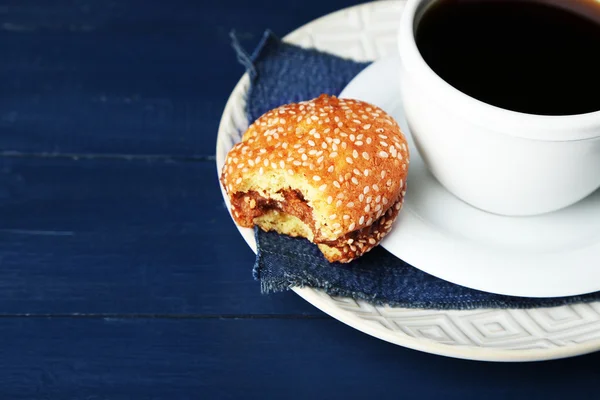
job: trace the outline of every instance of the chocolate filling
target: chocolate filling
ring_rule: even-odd
[[[271,210],[277,210],[296,217],[302,221],[314,231],[314,222],[312,216],[312,210],[303,196],[298,190],[286,189],[288,190],[281,190],[277,193],[285,197],[283,202],[274,199],[270,199],[263,197],[256,191],[251,191],[244,193],[237,193],[232,200],[232,204],[236,209],[240,210],[240,214],[244,216],[245,220],[251,225],[253,220]]]

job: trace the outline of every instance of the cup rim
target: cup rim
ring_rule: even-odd
[[[438,0],[408,0],[404,7],[398,32],[398,47],[403,65],[406,71],[410,71],[417,79],[420,85],[433,92],[438,101],[443,104],[452,104],[454,109],[473,122],[489,127],[491,123],[499,130],[512,136],[545,141],[577,141],[591,139],[600,137],[600,111],[579,114],[565,115],[544,115],[524,113],[506,109],[483,102],[460,91],[441,78],[426,62],[417,47],[415,36],[415,21],[417,14],[423,6],[431,4]]]

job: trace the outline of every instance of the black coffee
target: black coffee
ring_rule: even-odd
[[[417,27],[416,36],[417,45],[426,62],[440,77],[460,91],[489,104],[519,112],[547,115],[569,115],[596,111],[600,110],[600,2],[588,0],[439,0],[426,10]]]

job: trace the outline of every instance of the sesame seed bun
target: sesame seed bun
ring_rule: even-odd
[[[257,225],[265,230],[273,230],[286,235],[305,237],[316,244],[330,262],[349,262],[375,247],[390,230],[403,202],[409,161],[408,144],[398,125],[393,118],[376,106],[360,101],[322,95],[313,100],[281,106],[268,112],[255,121],[244,134],[241,142],[235,145],[228,154],[221,175],[221,181],[230,199],[234,219],[239,226],[250,227]]]

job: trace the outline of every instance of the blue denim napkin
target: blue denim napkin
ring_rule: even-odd
[[[600,300],[600,292],[579,296],[540,299],[505,296],[470,289],[441,280],[417,269],[397,258],[380,246],[349,264],[331,263],[326,261],[316,246],[304,239],[295,238],[255,229],[258,252],[253,272],[255,278],[261,281],[262,292],[267,293],[305,286],[322,289],[330,294],[366,300],[373,303],[413,308],[448,309],[501,308],[526,308],[552,306]],[[323,93],[338,95],[350,80],[369,64],[356,62],[311,49],[305,49],[281,42],[273,33],[267,31],[253,54],[246,53],[232,33],[233,45],[239,60],[246,68],[251,78],[251,86],[247,98],[247,113],[249,121],[253,121],[265,112],[282,104],[314,98]]]

